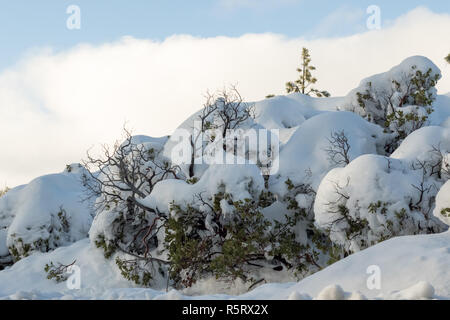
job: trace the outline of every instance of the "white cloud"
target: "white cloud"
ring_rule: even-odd
[[[312,36],[316,37],[340,35],[346,35],[355,33],[360,32],[364,32],[366,27],[366,22],[367,16],[365,11],[360,8],[356,8],[346,5],[344,5],[329,14],[319,22],[312,32]]]
[[[386,70],[412,55],[426,55],[442,69],[444,76],[439,85],[440,93],[450,91],[450,68],[443,59],[450,51],[448,32],[450,28],[450,15],[436,14],[424,9],[416,9],[396,21],[391,27],[343,38],[309,40],[291,39],[275,34],[246,35],[236,38],[220,37],[203,39],[189,36],[175,36],[159,42],[129,38],[95,47],[83,44],[65,52],[55,53],[45,50],[27,57],[19,64],[0,74],[0,144],[2,149],[0,157],[0,185],[24,183],[38,175],[62,170],[67,163],[79,161],[90,146],[103,142],[110,143],[120,136],[122,126],[125,121],[138,133],[157,136],[170,134],[182,121],[201,106],[206,89],[216,89],[236,82],[244,97],[250,100],[260,99],[270,93],[283,94],[285,81],[295,79],[300,49],[305,46],[311,49],[313,64],[317,67],[318,87],[329,90],[333,95],[344,95],[359,83],[363,77]]]

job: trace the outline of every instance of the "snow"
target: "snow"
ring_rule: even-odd
[[[422,281],[409,288],[396,292],[392,293],[391,296],[392,299],[415,300],[431,299],[435,296],[435,292],[434,287],[427,282],[423,281]]]
[[[375,298],[380,297],[389,298],[392,292],[409,288],[422,281],[429,283],[435,290],[437,296],[447,297],[450,289],[450,276],[448,272],[448,266],[450,262],[450,251],[448,245],[450,238],[450,232],[441,234],[412,236],[395,238],[384,242],[358,253],[352,255],[305,279],[294,286],[298,291],[306,293],[312,296],[317,296],[322,288],[330,284],[339,285],[347,291],[353,292],[359,291],[368,298]],[[365,269],[372,265],[377,265],[381,271],[381,290],[369,290],[366,284],[368,276]]]
[[[156,138],[143,135],[134,135],[131,140],[132,143],[135,144],[153,144],[161,146],[161,147],[165,145],[170,137],[167,137],[169,136]]]
[[[450,225],[450,180],[449,180],[442,186],[436,197],[436,206],[433,212],[435,216],[448,225]]]
[[[440,184],[437,180],[431,179],[424,181],[424,188],[428,191],[421,197],[416,187],[422,184],[422,170],[412,170],[410,162],[376,155],[365,155],[356,159],[344,168],[338,168],[331,170],[323,180],[317,192],[314,208],[316,225],[320,228],[325,229],[330,228],[330,239],[334,242],[343,246],[353,252],[358,251],[368,245],[373,245],[384,237],[389,225],[394,234],[401,235],[422,233],[429,228],[433,228],[437,231],[444,231],[443,226],[424,215],[423,208],[430,206]],[[350,218],[366,220],[370,229],[368,234],[359,234],[349,239],[346,231],[350,228],[346,221],[342,220],[343,214],[337,209],[339,205],[346,206]],[[421,205],[423,209],[417,210],[411,208],[411,203]],[[401,212],[405,213],[407,218],[403,220],[399,219]],[[378,209],[373,209],[378,203]]]
[[[352,255],[306,278],[298,283],[272,283],[263,285],[243,295],[215,294],[188,295],[184,292],[170,289],[168,292],[136,287],[122,278],[115,269],[114,261],[104,260],[100,250],[91,247],[87,238],[67,247],[61,247],[47,254],[37,253],[20,261],[10,268],[0,272],[0,298],[7,299],[166,299],[234,299],[281,300],[290,299],[294,300],[319,298],[338,299],[450,299],[450,274],[447,269],[450,262],[450,232],[440,234],[398,237],[384,242]],[[69,290],[64,283],[57,284],[47,278],[42,268],[50,261],[70,263],[74,260],[81,269],[81,290]],[[381,283],[380,289],[368,289],[367,284],[368,277],[367,268],[372,265],[380,267]],[[205,288],[211,290],[211,282]]]
[[[130,283],[124,279],[117,273],[114,261],[108,261],[104,259],[102,254],[99,249],[91,247],[87,238],[77,242],[70,246],[66,247],[61,247],[49,253],[36,253],[15,263],[12,267],[2,271],[0,274],[0,296],[5,297],[21,291],[31,293],[36,290],[40,296],[48,294],[52,296],[59,292],[57,295],[60,299],[64,294],[72,292],[72,295],[78,292],[77,290],[68,290],[66,283],[58,283],[47,279],[44,270],[45,265],[51,262],[58,263],[69,264],[76,260],[76,265],[80,267],[81,271],[81,287],[83,292],[87,295],[94,290],[98,293],[104,290],[122,286],[125,287],[133,287]],[[20,274],[20,278],[16,277]]]
[[[5,253],[5,247],[17,246],[21,247],[25,244],[31,245],[31,250],[50,250],[62,245],[73,243],[86,237],[92,222],[92,216],[89,202],[82,202],[83,192],[81,177],[85,169],[81,169],[78,165],[70,165],[70,172],[66,169],[63,173],[47,175],[31,181],[28,185],[18,187],[8,192],[4,197],[0,198],[0,215],[7,217],[2,220],[3,227],[0,236],[0,256]],[[39,240],[48,241],[47,245],[40,247],[34,243]],[[67,230],[63,224],[62,217],[68,222]],[[52,232],[52,228],[59,229],[59,232]],[[62,212],[61,218],[57,215]]]
[[[302,123],[289,140],[281,149],[279,157],[279,165],[280,169],[274,180],[274,189],[283,194],[285,180],[288,178],[295,184],[308,183],[312,185],[313,189],[317,188],[324,175],[335,166],[329,160],[325,150],[330,146],[329,139],[332,133],[338,133],[343,131],[348,138],[351,147],[349,154],[351,160],[363,154],[377,153],[377,145],[383,139],[383,133],[381,128],[373,124],[369,123],[359,116],[353,113],[347,112],[326,112],[318,115]]]
[[[7,243],[7,236],[8,228],[13,220],[15,216],[15,209],[19,204],[19,196],[21,192],[25,186],[19,186],[9,191],[3,196],[0,199],[0,257],[4,257],[9,255]]]
[[[322,290],[317,296],[316,299],[319,300],[344,300],[345,298],[345,293],[342,288],[338,285],[330,285]]]
[[[428,221],[424,214],[433,206],[434,198],[448,177],[448,154],[450,150],[450,129],[434,126],[429,126],[417,130],[408,136],[394,153],[389,157],[374,154],[362,155],[354,160],[344,168],[336,168],[328,172],[321,182],[318,188],[314,206],[315,218],[315,224],[322,229],[330,229],[332,241],[345,247],[353,252],[360,250],[362,246],[372,245],[384,237],[383,235],[389,223],[397,235],[422,233],[422,226],[426,224],[438,231],[443,231],[443,226],[433,221]],[[362,235],[355,236],[350,241],[345,231],[349,229],[348,223],[344,221],[337,223],[344,215],[337,209],[339,205],[344,205],[349,211],[349,216],[354,219],[366,220],[371,230],[366,240]],[[401,222],[398,218],[403,210],[409,220]],[[427,163],[425,175],[419,163]],[[425,191],[422,196],[417,187],[422,185]],[[436,215],[446,222],[446,218],[435,210]],[[411,204],[420,204],[421,208],[415,210]],[[431,175],[433,165],[437,175]],[[444,189],[439,198],[443,198]],[[374,203],[379,208],[374,210]]]
[[[446,152],[450,152],[450,128],[445,128],[437,126],[427,126],[429,127],[424,127],[412,133],[404,140],[400,146],[391,156],[390,158],[410,160],[410,161],[415,159],[424,160],[430,157],[430,151],[435,147],[440,149]]]
[[[192,203],[195,195],[201,194],[206,198],[213,196],[223,185],[222,191],[233,196],[234,201],[237,201],[252,198],[250,187],[254,192],[259,193],[264,189],[264,181],[259,169],[256,165],[214,165],[209,167],[198,182],[192,185],[180,180],[166,180],[161,182],[156,185],[153,193],[142,201],[146,206],[159,208],[162,211],[169,211],[170,203],[175,200],[176,204],[183,204]]]
[[[280,152],[278,156],[279,169],[268,181],[269,189],[278,200],[261,211],[267,219],[282,221],[286,208],[280,200],[289,193],[286,183],[288,179],[295,185],[307,185],[312,191],[293,195],[300,207],[312,208],[316,227],[325,230],[332,225],[330,240],[344,246],[351,255],[297,282],[282,273],[264,275],[267,282],[247,293],[248,285],[242,282],[225,283],[212,278],[202,279],[192,287],[179,291],[170,288],[167,292],[159,288],[140,288],[122,277],[113,259],[105,259],[102,251],[93,244],[98,235],[113,236],[111,226],[119,213],[106,210],[93,217],[91,210],[93,203],[80,201],[84,194],[81,178],[87,171],[77,164],[70,165],[64,172],[40,177],[23,186],[12,189],[0,199],[0,264],[7,267],[0,272],[0,299],[245,299],[338,300],[389,299],[450,299],[450,231],[447,231],[450,219],[450,95],[440,95],[432,88],[429,92],[436,98],[426,126],[409,134],[389,157],[383,149],[389,135],[378,125],[367,120],[367,112],[358,105],[356,92],[363,92],[369,81],[378,93],[392,90],[392,80],[400,81],[409,75],[412,66],[425,73],[430,68],[435,75],[441,74],[439,70],[428,58],[416,56],[407,59],[389,71],[365,79],[345,97],[327,98],[314,98],[297,93],[250,103],[255,109],[256,118],[248,120],[240,126],[244,133],[254,129],[279,129]],[[251,198],[267,189],[260,168],[254,163],[240,165],[204,164],[195,166],[196,183],[170,179],[157,183],[150,195],[138,201],[147,206],[169,213],[172,202],[181,206],[194,205],[201,209],[200,194],[206,199],[220,191],[229,194],[234,201]],[[49,262],[67,264],[74,262],[81,270],[81,286],[79,290],[69,289],[66,284],[47,279],[44,268]],[[345,235],[346,223],[333,224],[342,214],[329,206],[343,204],[353,219],[366,219],[370,230],[349,240]],[[169,160],[177,143],[176,135],[154,138],[140,135],[132,137],[132,142],[159,151]],[[331,134],[344,132],[350,146],[348,164],[332,163],[327,152]],[[368,287],[369,270],[379,270],[380,288]],[[435,173],[425,175],[416,165],[418,160],[435,164]],[[178,127],[191,132],[200,110]],[[389,222],[397,237],[382,242]],[[9,266],[12,261],[11,246],[20,249],[20,260]],[[208,152],[222,149],[221,141],[209,142]],[[233,208],[223,199],[219,204],[225,216]],[[371,205],[380,201],[387,211],[371,210]],[[422,184],[427,190],[422,199],[414,186]],[[404,223],[398,222],[398,216],[404,209],[408,218]],[[206,216],[206,229],[214,229],[213,221]],[[306,234],[297,234],[298,242],[307,243]],[[70,227],[57,215],[63,210]],[[393,96],[394,103],[405,88],[401,87]],[[442,233],[423,235],[431,227]],[[47,246],[36,245],[41,240],[49,242]],[[25,245],[31,245],[31,251],[25,250]],[[187,177],[187,165],[182,168]],[[404,110],[416,108],[408,105]],[[421,202],[421,208],[413,207]],[[423,214],[425,207],[429,217]]]
[[[392,93],[392,97],[388,99],[396,109],[400,104],[401,97],[407,92],[407,87],[406,80],[411,78],[418,71],[425,75],[431,68],[431,76],[441,78],[441,71],[432,61],[425,57],[421,56],[414,56],[406,59],[399,64],[388,71],[363,79],[358,87],[354,89],[344,98],[339,106],[339,110],[346,110],[354,112],[364,117],[371,114],[372,119],[376,121],[384,116],[384,111],[377,106],[375,102],[370,103],[363,108],[359,105],[357,92],[363,94],[370,86],[374,95],[372,98],[376,100],[378,99],[383,100],[384,96],[389,97]],[[432,97],[436,98],[437,94],[437,90],[433,87],[428,90]],[[393,83],[394,81],[400,84],[400,88],[395,88]]]
[[[256,117],[255,122],[264,128],[269,129],[277,128],[278,129],[295,127],[301,125],[304,121],[324,112],[336,111],[339,104],[342,103],[343,98],[338,97],[328,98],[327,99],[310,97],[299,93],[293,93],[286,96],[278,96],[255,103],[255,111]]]
[[[305,121],[305,114],[307,110],[302,110],[298,102],[288,97],[282,96],[278,96],[271,99],[265,100],[255,104],[255,109],[256,117],[255,122],[267,129],[291,128],[298,126]]]
[[[7,235],[7,229],[3,228],[4,229],[0,229],[0,256],[3,257],[9,255],[9,252],[8,247],[6,243]]]

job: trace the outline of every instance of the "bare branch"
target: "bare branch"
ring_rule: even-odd
[[[343,129],[342,131],[338,132],[332,132],[331,137],[327,139],[329,143],[329,147],[324,150],[328,155],[329,161],[334,165],[345,166],[349,164],[351,160],[349,154],[350,148],[351,148],[347,137]]]

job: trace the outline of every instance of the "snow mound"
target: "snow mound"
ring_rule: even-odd
[[[293,93],[286,96],[278,96],[255,103],[255,122],[265,129],[279,129],[295,127],[301,125],[304,121],[324,112],[336,111],[338,106],[341,102],[342,98],[338,97],[332,98],[316,98],[298,93]]]
[[[362,294],[358,291],[354,292],[345,292],[340,285],[330,285],[326,287],[316,296],[315,300],[366,300],[367,298]]]
[[[440,150],[444,153],[450,153],[450,128],[446,128],[435,126],[431,126],[427,127],[424,127],[410,134],[395,151],[390,158],[410,160],[424,160],[429,158],[433,148]]]
[[[347,296],[350,293],[371,299],[394,299],[419,298],[450,299],[450,276],[448,269],[450,262],[450,250],[448,246],[450,239],[450,232],[440,234],[399,237],[385,241],[367,249],[354,254],[304,279],[296,284],[270,284],[264,285],[240,297],[250,299],[257,299],[262,296],[266,299],[287,299],[294,291],[312,297],[318,297],[328,286],[340,286]],[[380,288],[369,288],[367,282],[371,274],[367,271],[370,266],[376,266],[380,272]],[[336,290],[327,289],[326,292]]]
[[[316,116],[306,121],[297,129],[288,142],[282,149],[279,156],[279,171],[275,178],[274,189],[283,194],[285,191],[284,182],[288,177],[294,184],[307,183],[312,185],[313,189],[317,189],[320,182],[326,173],[337,165],[329,161],[326,149],[330,147],[330,142],[331,134],[335,133],[344,132],[348,139],[348,142],[351,147],[349,153],[350,161],[363,154],[377,153],[377,144],[381,144],[383,133],[382,129],[376,125],[369,123],[359,116],[353,113],[347,112],[327,112]]]
[[[315,222],[318,227],[330,233],[331,240],[353,252],[360,250],[392,236],[426,233],[430,230],[441,232],[445,230],[444,226],[430,214],[433,208],[436,194],[449,177],[449,171],[450,132],[448,128],[434,126],[421,128],[408,136],[394,153],[389,157],[371,154],[361,156],[351,162],[344,168],[336,168],[328,172],[318,188],[314,206]]]
[[[385,103],[384,99],[387,98],[392,106],[395,107],[406,105],[411,105],[410,101],[403,101],[404,97],[409,95],[410,87],[408,80],[413,78],[417,73],[426,74],[430,70],[430,74],[431,78],[441,79],[441,71],[432,61],[425,57],[421,56],[414,56],[406,59],[399,64],[388,71],[363,79],[358,87],[354,89],[342,100],[342,104],[339,107],[340,110],[346,110],[354,112],[364,117],[368,116],[376,122],[385,117],[385,110],[379,106],[379,103]],[[368,89],[372,94],[368,99],[369,103],[363,107],[360,103],[359,98],[359,94],[364,94]],[[433,100],[436,99],[437,91],[435,87],[430,84],[430,88],[425,88],[427,92]]]
[[[310,300],[312,299],[309,295],[298,293],[300,292],[294,291],[289,295],[288,300]]]
[[[81,177],[85,172],[81,165],[69,165],[63,173],[43,176],[32,181],[27,185],[13,189],[0,199],[0,216],[8,217],[2,220],[2,231],[0,235],[0,255],[6,254],[5,245],[16,260],[28,255],[35,251],[49,251],[61,246],[70,244],[86,237],[92,221],[92,217],[89,202],[82,202],[83,192]]]
[[[0,282],[2,285],[0,288],[0,297],[15,299],[49,299],[56,298],[60,299],[66,295],[76,296],[81,294],[87,297],[94,298],[106,289],[125,287],[129,288],[134,286],[126,280],[116,271],[115,261],[105,260],[103,256],[96,248],[92,248],[88,239],[84,239],[66,247],[61,247],[49,253],[42,253],[38,252],[17,262],[11,267],[5,270],[0,273]],[[80,267],[81,277],[81,290],[69,290],[65,282],[57,283],[55,281],[47,279],[47,275],[44,270],[45,265],[51,262],[58,263],[67,264],[71,263],[76,260],[76,265]]]
[[[414,170],[409,162],[376,155],[363,155],[350,163],[347,167],[332,169],[323,180],[318,190],[314,207],[316,225],[320,228],[328,231],[333,242],[343,246],[348,250],[355,252],[381,241],[387,237],[412,234],[425,233],[432,229],[438,232],[445,230],[431,215],[427,215],[428,209],[431,205],[437,190],[431,186],[439,185],[439,182],[433,179],[423,180],[423,173],[421,169]],[[416,188],[421,185],[425,191],[423,193]]]
[[[345,298],[345,293],[343,289],[338,285],[331,285],[325,288],[317,295],[316,300],[344,300]]]
[[[433,299],[435,296],[435,291],[433,286],[427,282],[422,281],[404,290],[392,293],[390,296],[391,299],[404,300],[414,300]]]
[[[166,180],[159,183],[155,186],[154,192],[142,201],[146,206],[154,208],[158,208],[162,211],[169,211],[170,203],[175,200],[179,204],[183,204],[192,203],[195,199],[195,195],[202,194],[205,198],[212,197],[214,193],[220,190],[231,195],[235,201],[247,199],[251,199],[252,195],[248,192],[252,190],[257,193],[261,192],[264,188],[264,180],[259,169],[256,165],[249,164],[245,165],[213,165],[209,167],[198,182],[194,184],[190,184],[180,180]]]
[[[256,115],[255,122],[267,129],[291,128],[298,126],[305,121],[304,111],[296,101],[284,96],[279,96],[271,99],[264,100],[255,104],[255,113]]]

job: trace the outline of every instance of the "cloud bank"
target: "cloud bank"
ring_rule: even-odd
[[[80,45],[69,50],[55,53],[47,48],[28,54],[21,62],[0,74],[0,146],[0,186],[5,183],[11,186],[26,182],[38,175],[63,170],[66,164],[80,161],[89,147],[101,143],[110,143],[121,135],[121,128],[126,120],[135,133],[156,136],[168,135],[188,116],[201,107],[206,89],[215,90],[231,83],[237,85],[246,100],[259,100],[269,93],[283,94],[285,81],[295,79],[300,49],[305,46],[311,49],[313,64],[317,67],[318,87],[328,90],[334,95],[344,95],[359,83],[363,77],[385,71],[411,55],[425,55],[434,61],[444,73],[438,87],[441,94],[450,91],[450,68],[443,59],[450,51],[448,32],[450,28],[450,15],[433,13],[424,8],[418,8],[399,18],[389,28],[357,34],[349,37],[311,40],[287,38],[277,34],[249,34],[234,38],[227,37],[199,38],[186,35],[177,35],[160,42],[129,37],[99,46]]]

